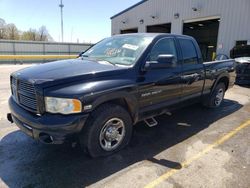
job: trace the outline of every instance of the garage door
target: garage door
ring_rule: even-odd
[[[167,23],[165,24],[151,25],[147,26],[147,32],[150,33],[170,33],[171,31],[171,23]]]
[[[130,28],[132,29],[128,29],[122,30],[121,29],[120,34],[124,34],[133,33],[138,33],[138,28]]]
[[[218,18],[216,19],[207,20],[192,22],[184,23],[183,28],[183,33],[184,35],[188,35],[194,37],[197,41],[201,49],[202,54],[205,61],[210,61],[215,57],[217,46],[217,42],[218,34],[220,19]]]

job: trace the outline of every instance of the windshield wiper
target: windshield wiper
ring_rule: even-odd
[[[115,66],[116,66],[116,64],[106,60],[93,58],[93,59],[90,58],[92,60],[99,62],[100,61],[106,62]],[[88,58],[90,57],[87,55],[81,55],[82,58],[86,57]]]
[[[82,54],[81,57],[88,57],[90,56],[86,55]]]
[[[100,60],[102,59],[96,61],[103,61],[113,65],[116,66],[116,64],[106,60]]]

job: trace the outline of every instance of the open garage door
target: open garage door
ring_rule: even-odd
[[[138,33],[138,28],[130,28],[132,29],[121,30],[120,33],[121,34],[135,33]]]
[[[153,25],[147,26],[147,32],[150,33],[170,33],[171,31],[171,23],[169,23],[165,24]]]
[[[197,41],[200,47],[203,57],[205,61],[210,61],[215,57],[217,46],[217,42],[218,34],[220,19],[218,18],[219,19],[214,19],[202,21],[198,21],[194,22],[184,23],[183,28],[183,33],[184,35],[188,35],[194,37]]]

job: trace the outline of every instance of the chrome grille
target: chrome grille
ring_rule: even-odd
[[[245,74],[250,74],[250,62],[245,69],[245,73],[244,71]]]
[[[237,74],[249,74],[250,72],[250,64],[244,63],[239,65],[238,64],[236,71]]]
[[[36,112],[37,110],[37,101],[36,96],[35,89],[32,83],[27,82],[22,80],[19,80],[14,77],[11,78],[11,83],[12,93],[13,97],[17,103],[23,106],[27,109],[31,111]]]

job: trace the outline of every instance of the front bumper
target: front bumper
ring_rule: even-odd
[[[12,97],[10,97],[9,102],[9,106],[11,111],[11,118],[20,129],[21,130],[28,135],[37,140],[39,140],[44,143],[55,144],[61,144],[69,140],[74,140],[78,134],[82,129],[88,117],[88,114],[77,114],[69,115],[51,114],[47,113],[40,116],[32,113],[25,110],[21,107],[14,101]],[[10,118],[9,115],[8,119]]]

